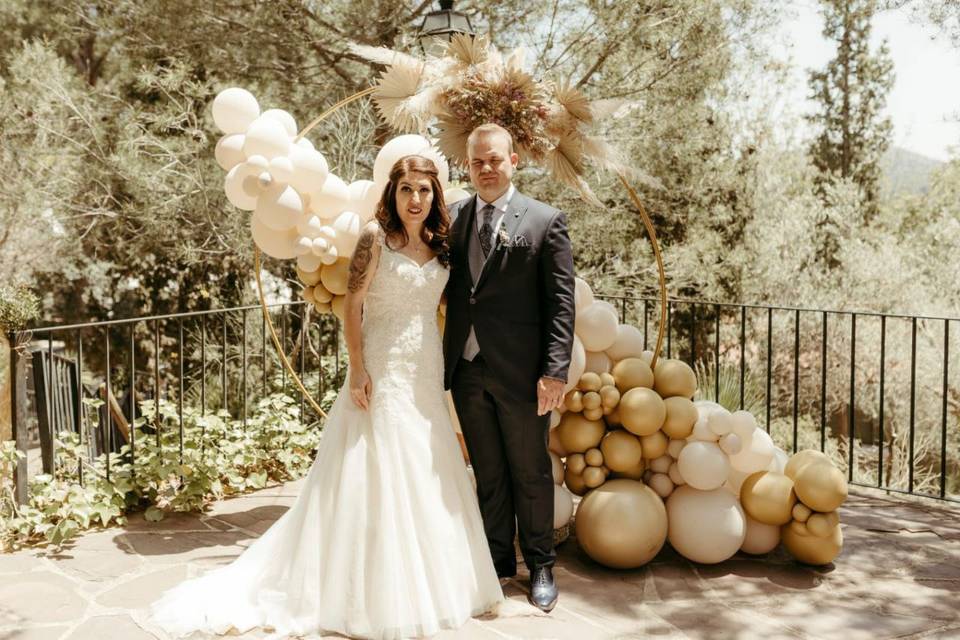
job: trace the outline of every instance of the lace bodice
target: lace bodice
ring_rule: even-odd
[[[449,276],[449,270],[435,258],[420,266],[411,258],[388,247],[380,233],[381,249],[379,263],[364,301],[362,333],[364,344],[364,362],[374,386],[374,393],[398,385],[407,390],[421,388],[431,392],[442,391],[443,375],[442,345],[437,318],[438,306]]]

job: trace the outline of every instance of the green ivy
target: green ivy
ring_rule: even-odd
[[[220,498],[266,487],[267,483],[290,481],[307,473],[322,432],[318,423],[300,424],[299,402],[285,394],[274,394],[260,401],[245,425],[224,413],[201,415],[198,409],[184,407],[182,440],[176,404],[161,400],[158,410],[151,402],[144,402],[142,417],[135,422],[133,444],[123,446],[120,452],[100,456],[91,462],[86,457],[86,447],[74,433],[62,432],[57,441],[56,473],[37,475],[30,481],[29,504],[15,504],[12,479],[17,461],[22,455],[10,441],[0,443],[0,548],[8,551],[31,545],[60,545],[87,529],[125,524],[127,514],[142,511],[148,521],[160,521],[167,512],[201,511]]]

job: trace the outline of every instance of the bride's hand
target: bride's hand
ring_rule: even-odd
[[[369,408],[369,401],[372,390],[372,383],[367,373],[364,369],[351,369],[350,376],[350,396],[354,403],[359,407],[365,410]]]

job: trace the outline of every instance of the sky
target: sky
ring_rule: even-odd
[[[893,121],[893,145],[939,160],[948,160],[950,148],[960,145],[960,74],[960,49],[953,48],[944,36],[933,38],[937,33],[936,28],[912,22],[906,10],[881,12],[874,20],[872,48],[876,49],[886,37],[894,65],[895,83],[889,95],[886,111]],[[834,56],[834,47],[821,36],[822,19],[817,10],[818,3],[814,0],[799,0],[794,3],[794,15],[784,22],[775,41],[783,54],[792,57],[793,71],[790,92],[795,104],[806,104],[808,110],[813,106],[807,99],[808,89],[806,68],[822,68]]]

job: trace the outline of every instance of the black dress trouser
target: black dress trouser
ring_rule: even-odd
[[[515,533],[518,526],[521,551],[528,569],[554,565],[555,556],[553,545],[554,489],[551,460],[548,451],[549,415],[537,416],[537,402],[518,400],[492,374],[479,354],[473,361],[461,359],[456,366],[451,391],[476,479],[479,503],[487,539],[498,576],[513,576],[516,572]]]

